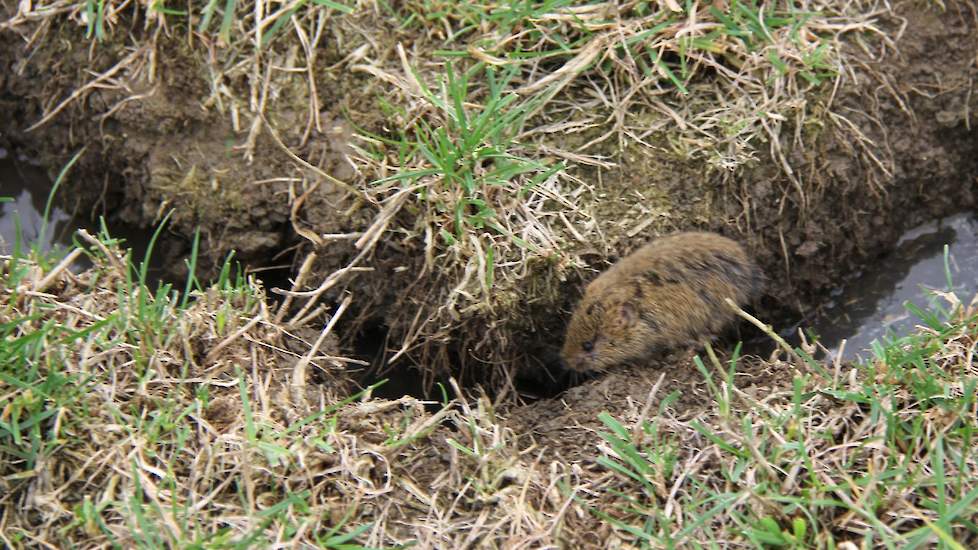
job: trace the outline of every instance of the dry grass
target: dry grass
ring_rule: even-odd
[[[2,469],[3,538],[8,547],[59,546],[186,547],[190,544],[277,540],[297,508],[319,510],[332,500],[323,494],[334,486],[309,484],[318,468],[328,469],[316,455],[326,448],[343,457],[351,443],[333,430],[340,416],[321,405],[342,402],[331,393],[349,387],[339,382],[306,388],[304,403],[293,399],[289,383],[297,351],[311,346],[273,323],[262,289],[252,282],[224,280],[195,296],[187,305],[166,287],[154,294],[134,276],[129,261],[104,240],[89,239],[94,268],[77,275],[64,268],[13,257],[3,258],[3,365],[0,387],[0,462]],[[335,506],[325,515],[303,528],[309,540],[345,533],[349,528],[339,519],[348,506]],[[346,360],[321,353],[313,358],[320,376],[329,377]],[[336,482],[356,486],[364,481],[354,476]]]
[[[0,372],[0,538],[7,547],[177,547],[238,548],[298,545],[331,548],[357,548],[354,539],[373,547],[420,540],[435,548],[441,542],[489,536],[480,524],[456,521],[461,508],[525,496],[525,491],[503,488],[522,476],[513,433],[494,422],[486,400],[429,414],[418,400],[370,401],[341,394],[351,387],[337,366],[347,360],[322,353],[304,356],[317,346],[286,332],[271,318],[261,288],[250,281],[224,281],[194,295],[188,304],[165,288],[154,294],[133,277],[129,262],[107,241],[88,238],[94,268],[76,275],[62,263],[3,257],[2,292],[3,367]],[[306,357],[307,361],[307,380],[294,379]],[[428,439],[436,428],[442,437]]]
[[[972,363],[978,335],[978,301],[965,308],[951,295],[948,321],[935,310],[916,334],[878,347],[876,360],[862,366],[819,364],[806,359],[812,348],[794,350],[795,363],[775,358],[763,368],[795,374],[792,385],[766,392],[738,386],[735,361],[700,366],[715,403],[692,417],[653,387],[649,400],[598,416],[606,428],[599,438],[568,425],[567,437],[581,437],[582,460],[569,461],[518,436],[487,399],[461,396],[430,412],[414,398],[378,402],[348,391],[338,357],[315,353],[306,380],[296,381],[296,364],[315,347],[276,325],[254,283],[225,281],[182,305],[177,294],[150,293],[126,270],[127,260],[102,240],[90,239],[94,269],[75,275],[56,263],[3,257],[0,395],[0,538],[9,547],[230,547],[309,546],[331,548],[384,547],[669,547],[694,545],[812,547],[970,547],[978,537],[978,466],[975,440],[978,375]]]

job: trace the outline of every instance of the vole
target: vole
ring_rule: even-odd
[[[561,353],[565,367],[576,372],[601,371],[625,362],[641,358],[652,352],[700,341],[715,334],[733,321],[735,314],[724,301],[727,297],[741,306],[756,299],[762,291],[764,275],[738,243],[721,235],[705,232],[685,232],[657,238],[616,263],[588,285],[570,320]]]

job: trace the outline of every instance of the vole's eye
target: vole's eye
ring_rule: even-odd
[[[593,341],[586,341],[582,343],[582,349],[587,352],[589,352],[593,350]]]

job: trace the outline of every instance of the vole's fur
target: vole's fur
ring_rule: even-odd
[[[723,300],[729,298],[739,305],[755,300],[761,292],[764,276],[738,243],[720,235],[703,232],[686,232],[658,238],[619,261],[589,284],[569,323],[561,355],[566,367],[579,372],[602,370],[624,362],[641,358],[654,351],[691,343],[716,334],[734,319],[735,314]]]

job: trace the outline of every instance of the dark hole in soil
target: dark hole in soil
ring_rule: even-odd
[[[284,301],[285,295],[271,291],[276,288],[286,291],[292,290],[292,281],[293,271],[291,267],[292,263],[289,257],[282,260],[286,265],[278,266],[266,268],[252,269],[245,268],[245,272],[252,274],[262,282],[262,286],[266,289],[266,302],[276,306]],[[241,269],[239,265],[237,269]]]
[[[443,398],[439,385],[449,388],[447,379],[438,379],[430,391],[426,391],[423,374],[418,367],[404,363],[389,368],[388,361],[388,329],[380,320],[372,320],[365,323],[353,341],[353,352],[354,358],[370,362],[368,367],[356,365],[350,367],[349,371],[360,386],[367,387],[387,380],[372,391],[374,396],[386,399],[397,399],[406,395],[425,401],[433,401],[425,407],[436,411]]]
[[[517,377],[514,383],[521,398],[526,402],[531,402],[543,399],[548,399],[556,397],[567,390],[601,375],[597,373],[578,373],[565,368],[558,362],[540,363],[541,374],[538,378]]]
[[[393,366],[387,363],[392,353],[388,348],[388,330],[379,319],[365,322],[353,341],[353,357],[370,363],[369,367],[353,366],[349,371],[360,386],[365,387],[387,380],[373,391],[373,395],[387,399],[396,399],[406,395],[430,402],[427,406],[430,410],[437,410],[446,396],[450,398],[454,396],[447,376],[437,377],[430,388],[426,388],[421,367],[403,360]],[[525,403],[553,397],[591,377],[585,374],[571,373],[562,367],[556,352],[541,354],[541,358],[535,360],[535,367],[532,372],[541,373],[538,377],[518,376],[513,381],[514,390]],[[496,397],[499,392],[488,380],[478,374],[485,371],[474,369],[462,370],[453,374],[462,388],[471,388],[481,384],[490,398]],[[455,364],[463,364],[459,350],[449,350],[456,358]]]

